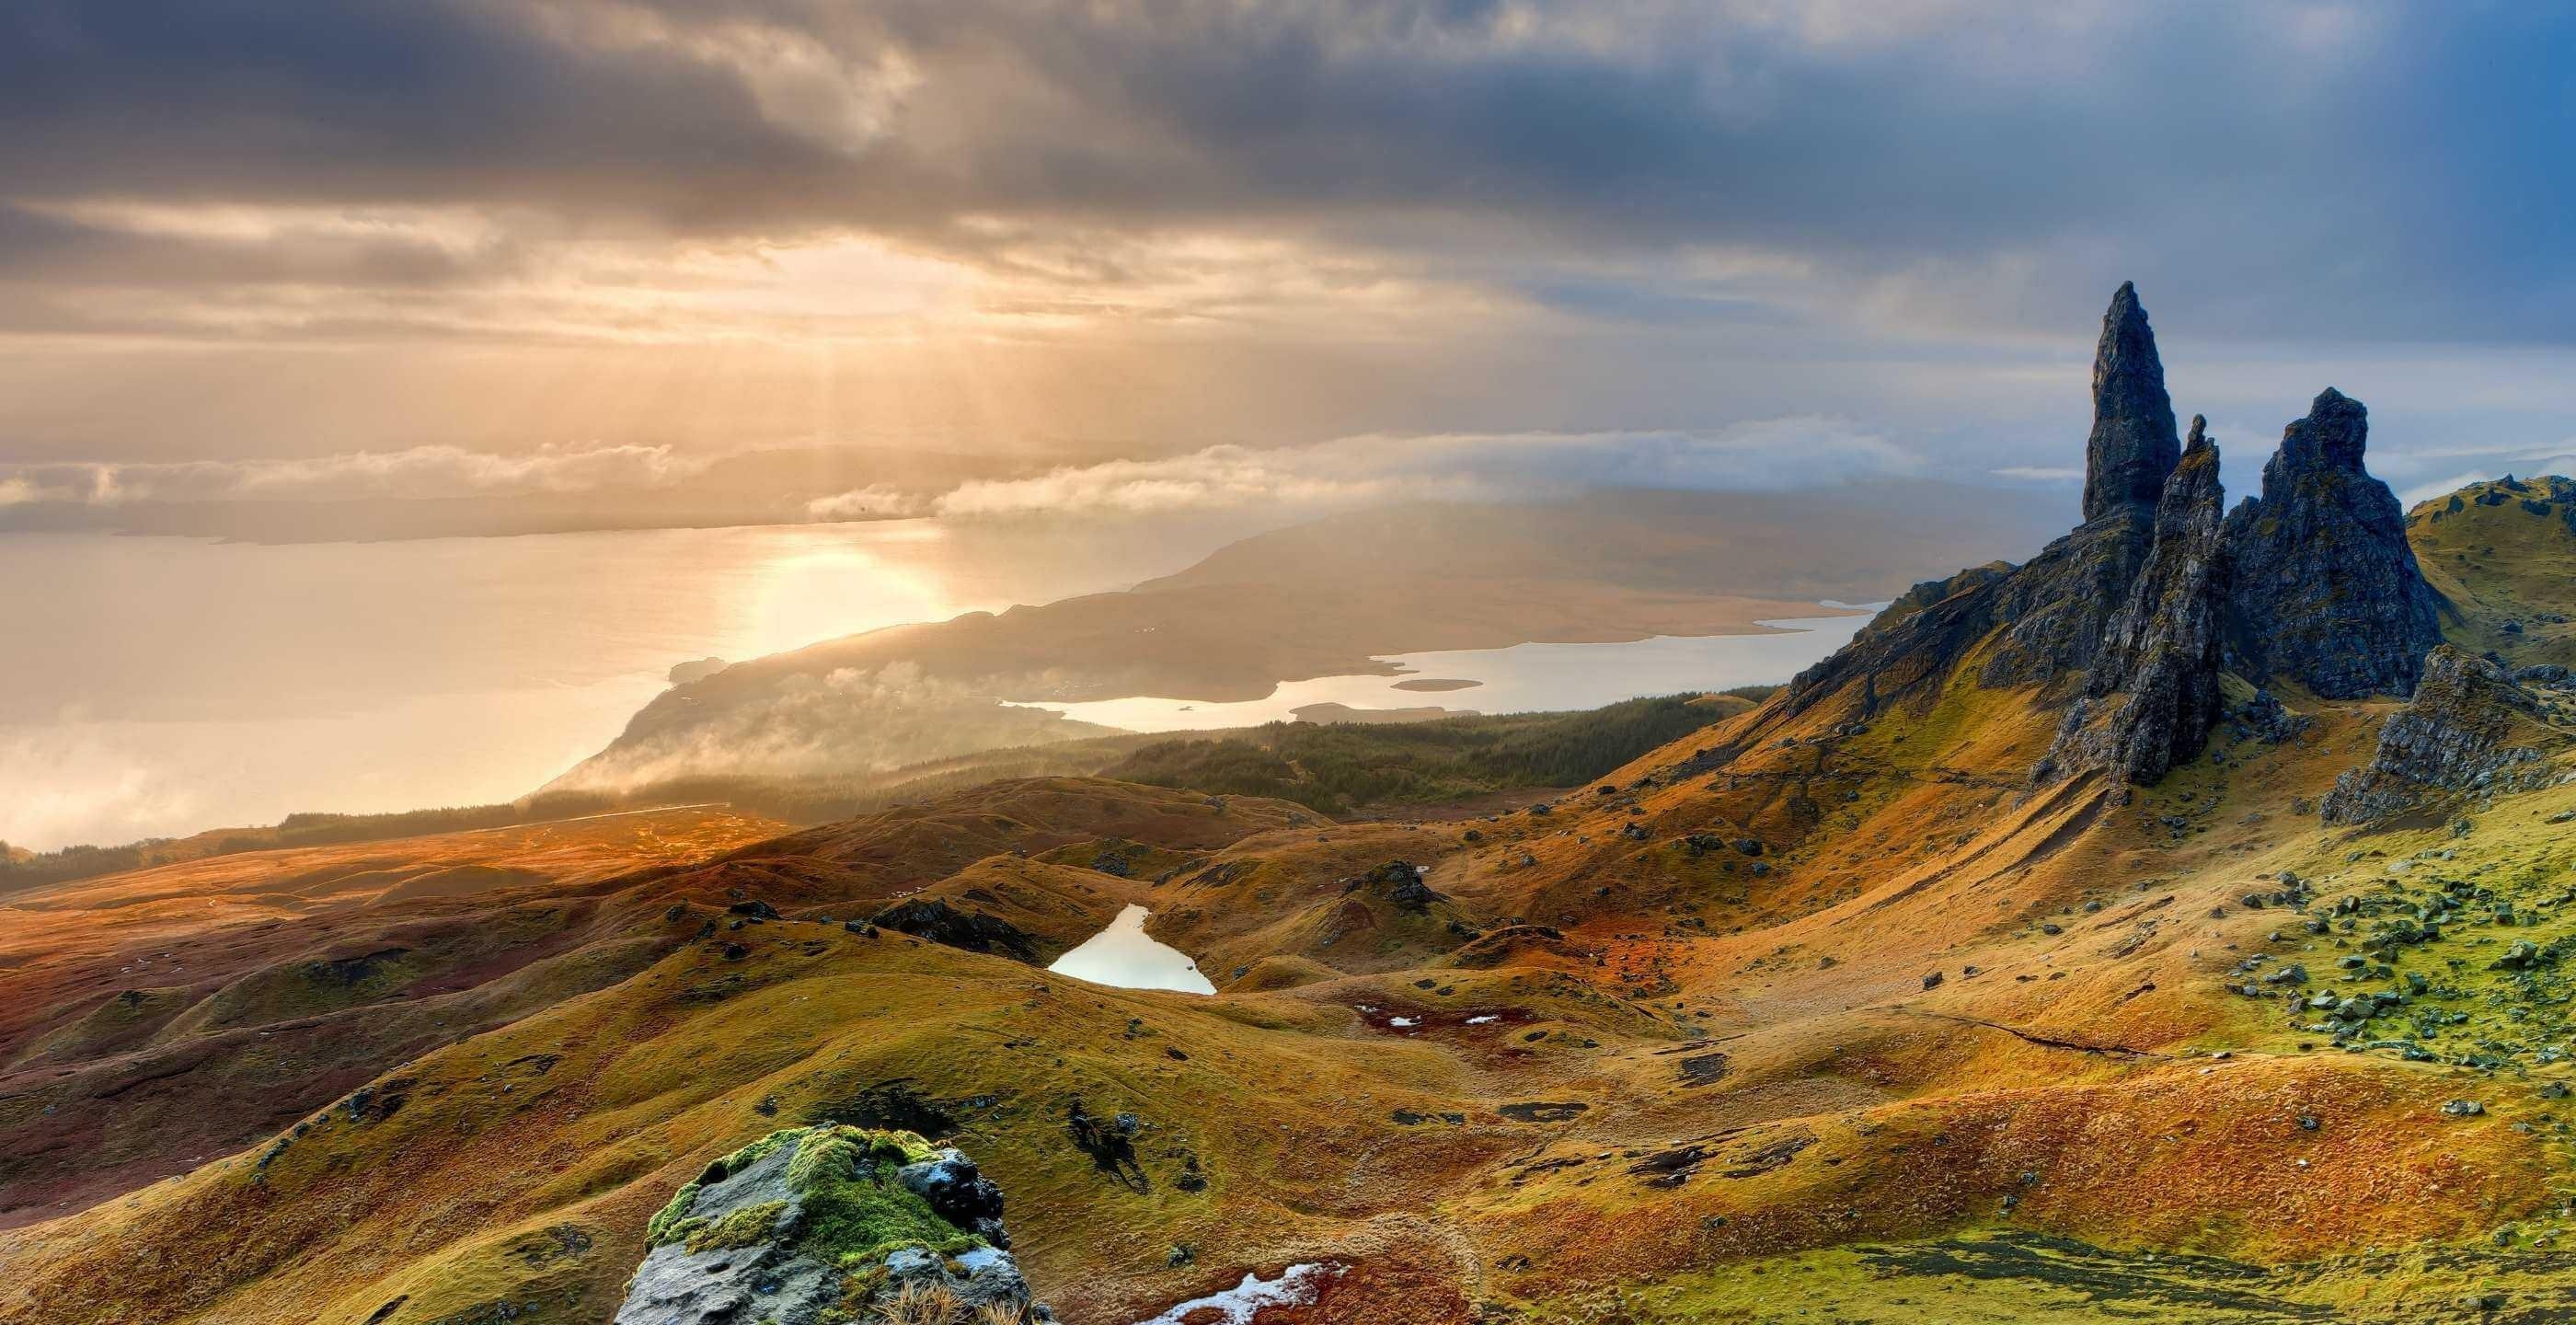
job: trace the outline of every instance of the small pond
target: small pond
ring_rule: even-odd
[[[1104,929],[1056,960],[1048,970],[1099,984],[1127,988],[1171,990],[1211,995],[1215,989],[1186,954],[1150,937],[1143,926],[1150,913],[1144,906],[1129,904]]]

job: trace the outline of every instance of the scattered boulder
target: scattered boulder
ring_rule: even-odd
[[[980,913],[959,910],[940,898],[913,898],[880,911],[870,923],[952,947],[980,953],[996,953],[1034,964],[1038,957],[1033,937],[1005,921]]]
[[[2293,739],[2312,725],[2310,717],[2290,711],[2271,691],[2258,689],[2252,697],[2228,716],[2243,729],[2242,735],[2271,744],[2281,744]]]
[[[1383,898],[1400,909],[1418,914],[1426,912],[1433,902],[1445,900],[1445,896],[1430,888],[1423,878],[1428,870],[1403,860],[1389,860],[1361,877],[1343,881],[1345,894],[1364,890]]]

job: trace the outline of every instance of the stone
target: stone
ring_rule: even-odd
[[[2118,512],[2122,506],[2156,504],[2179,457],[2175,419],[2153,333],[2131,282],[2121,284],[2104,315],[2093,372],[2094,424],[2088,440],[2083,516],[2088,523]]]
[[[1358,879],[1346,882],[1345,892],[1353,892],[1365,888],[1403,910],[1416,913],[1426,912],[1433,902],[1445,900],[1444,896],[1429,887],[1425,880],[1427,869],[1399,859],[1386,862]]]
[[[2431,651],[2409,704],[2384,724],[2371,762],[2341,775],[2319,807],[2327,824],[2365,824],[2445,796],[2480,790],[2526,789],[2544,784],[2550,775],[2540,743],[2555,739],[2539,720],[2539,701],[2495,664],[2447,644]]]
[[[924,1199],[934,1212],[960,1226],[974,1230],[997,1247],[1008,1249],[1009,1239],[1003,1225],[1004,1197],[998,1186],[982,1176],[974,1162],[957,1149],[949,1148],[938,1151],[931,1159],[904,1166],[896,1173],[897,1182]]]
[[[2245,728],[2245,734],[2269,744],[2280,744],[2293,739],[2313,724],[2309,717],[2291,711],[2269,690],[2259,690],[2230,716]]]
[[[2227,582],[2220,543],[2224,512],[2218,448],[2206,437],[2205,420],[2196,416],[2181,461],[2172,469],[2155,511],[2151,549],[2126,601],[2109,622],[2087,678],[2086,695],[2068,708],[2042,775],[2105,767],[2134,784],[2153,784],[2173,767],[2199,755],[2220,712],[2221,619]]]
[[[2292,678],[2327,699],[2412,692],[2427,652],[2440,641],[2439,600],[2425,580],[2406,539],[2403,509],[2387,486],[2364,470],[2368,414],[2362,404],[2329,387],[2315,398],[2308,415],[2288,425],[2279,448],[2264,466],[2261,496],[2249,499],[2228,515],[2223,540],[2236,580],[2229,626],[2229,665],[2254,682]]]
[[[915,1134],[819,1125],[778,1131],[713,1163],[678,1193],[644,1230],[650,1250],[628,1283],[614,1325],[734,1325],[755,1319],[807,1325],[827,1319],[876,1319],[878,1308],[916,1285],[944,1289],[965,1313],[990,1308],[1014,1318],[1050,1319],[999,1239],[1001,1196],[956,1150],[934,1151]],[[939,1209],[942,1202],[973,1213],[961,1223]],[[849,1236],[872,1239],[868,1247],[837,1245]],[[885,1182],[891,1167],[901,1180]]]
[[[1008,922],[982,913],[962,910],[941,899],[916,897],[887,908],[873,918],[872,924],[968,951],[1005,955],[1032,964],[1038,958],[1035,944],[1030,936]]]

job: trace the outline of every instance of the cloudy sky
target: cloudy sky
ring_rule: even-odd
[[[2160,331],[2179,408],[2210,415],[2240,491],[2285,421],[2330,382],[2374,407],[2374,465],[2404,492],[2463,475],[2566,467],[2576,437],[2575,10],[2505,3],[2230,4],[1853,0],[872,0],[17,0],[0,9],[0,509],[145,501],[442,496],[686,485],[728,456],[791,447],[1006,457],[948,482],[835,480],[797,500],[816,517],[1519,490],[1592,478],[1675,487],[1789,487],[1849,477],[1939,477],[2043,490],[2071,506],[2091,338],[2111,288],[2135,278]]]

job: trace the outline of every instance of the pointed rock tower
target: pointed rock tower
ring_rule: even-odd
[[[2195,416],[2180,462],[2168,477],[2156,508],[2152,548],[2127,600],[2111,620],[2087,680],[2086,696],[2070,708],[2042,774],[2105,766],[2136,784],[2152,784],[2173,767],[2198,755],[2223,707],[2219,680],[2222,659],[2221,632],[2228,582],[2221,538],[2224,509],[2218,448],[2207,438],[2205,420]]]
[[[1916,586],[1842,650],[1792,679],[1775,713],[1788,719],[1841,696],[1858,718],[1935,694],[1964,666],[1985,688],[2028,687],[2038,703],[2066,708],[2039,780],[2097,771],[2147,784],[2200,753],[2223,709],[2221,674],[2232,669],[2253,683],[2291,679],[2328,698],[2411,692],[2439,635],[2439,601],[2415,564],[2396,497],[2363,470],[2367,412],[2331,389],[2289,430],[2265,469],[2262,495],[2226,513],[2217,448],[2195,417],[2188,451],[2178,442],[2156,343],[2132,284],[2121,285],[2106,312],[2093,373],[2094,423],[2087,445],[2084,523],[2019,567],[1988,567]]]
[[[2083,524],[2035,557],[2001,593],[2002,616],[2013,624],[1980,675],[1989,686],[2040,683],[2063,699],[2069,674],[2091,668],[2112,616],[2127,600],[2152,544],[2157,504],[2179,460],[2175,423],[2155,340],[2132,283],[2121,284],[2105,313],[2092,376],[2094,417],[2087,445]]]
[[[1985,687],[2036,685],[2052,703],[2078,699],[2115,616],[2128,603],[2156,539],[2158,502],[2181,454],[2157,348],[2133,285],[2123,283],[2106,311],[2093,374],[2094,420],[2088,443],[2084,522],[2021,566],[1992,566],[1916,586],[1847,647],[1792,679],[1783,706],[1793,716],[1858,681],[1868,710],[1934,683],[1990,636],[2000,633],[1975,674]],[[2215,491],[2215,460],[2207,478]]]
[[[2082,514],[2087,523],[2130,507],[2154,507],[2179,459],[2175,419],[2153,333],[2131,282],[2125,282],[2117,289],[2103,319],[2093,372],[2094,422],[2088,443]]]
[[[2413,692],[2427,653],[2441,641],[2438,597],[2424,579],[2406,538],[2403,510],[2392,492],[2364,469],[2368,414],[2362,404],[2329,387],[2315,399],[2309,415],[2288,425],[2279,448],[2265,465],[2261,496],[2243,503],[2226,521],[2224,540],[2237,580],[2227,634],[2230,666],[2258,684],[2282,676],[2330,699]]]

